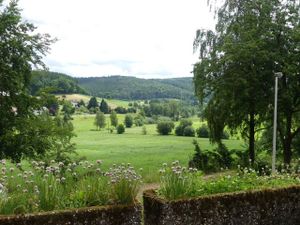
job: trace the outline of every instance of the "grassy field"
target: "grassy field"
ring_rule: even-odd
[[[82,100],[87,104],[89,101],[91,97],[91,96],[79,94],[67,94],[63,96],[65,97],[63,98],[70,101],[80,102],[78,101]],[[120,100],[114,99],[105,99],[109,105],[112,109],[116,108],[117,106],[128,107],[129,101]],[[97,101],[100,103],[102,99],[97,97]],[[57,95],[61,100],[63,95]]]
[[[73,123],[77,137],[73,139],[77,145],[77,151],[80,156],[85,156],[89,160],[94,160],[101,159],[104,163],[104,167],[108,167],[114,163],[130,163],[136,168],[143,168],[143,174],[145,178],[145,182],[155,182],[158,178],[158,171],[164,162],[170,163],[174,160],[179,160],[182,164],[187,165],[189,160],[193,153],[194,147],[192,143],[193,137],[178,137],[174,135],[164,136],[158,135],[156,131],[156,125],[146,125],[147,135],[142,135],[142,127],[127,128],[124,134],[109,133],[106,128],[98,132],[93,124],[95,115],[79,115],[74,117]],[[242,148],[243,142],[238,140],[227,140],[223,142],[230,148]],[[215,148],[209,142],[209,140],[204,138],[197,138],[201,148],[206,149]],[[200,123],[199,119],[194,118],[194,124],[195,128],[199,127]],[[120,124],[124,121],[124,115],[118,115]]]

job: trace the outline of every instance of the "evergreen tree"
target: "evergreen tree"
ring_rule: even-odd
[[[97,108],[98,107],[98,103],[96,97],[91,97],[88,104],[87,108],[89,109],[93,108]]]
[[[100,111],[106,114],[110,113],[109,112],[109,107],[107,103],[103,98],[100,104]]]

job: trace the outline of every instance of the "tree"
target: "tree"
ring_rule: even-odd
[[[95,118],[94,124],[97,128],[98,130],[105,127],[106,126],[105,117],[104,113],[102,112],[97,112]]]
[[[162,135],[169,135],[172,131],[174,128],[174,123],[172,121],[168,121],[166,120],[164,121],[160,121],[157,125],[157,132]]]
[[[49,49],[50,44],[54,42],[48,34],[40,34],[35,32],[35,26],[30,23],[22,21],[20,11],[17,6],[17,1],[11,1],[5,5],[3,0],[0,0],[0,32],[1,36],[0,41],[0,128],[0,158],[9,157],[16,161],[20,160],[23,155],[28,153],[28,138],[33,139],[37,141],[39,131],[36,126],[34,130],[32,125],[28,121],[35,121],[37,118],[33,112],[40,107],[38,99],[29,95],[28,90],[32,70],[32,66],[41,67],[45,67],[42,59]],[[35,148],[30,150],[38,152]],[[25,136],[27,134],[30,136]]]
[[[128,128],[132,127],[133,123],[133,117],[131,115],[127,114],[125,117],[124,123],[125,123],[126,128]]]
[[[107,103],[103,98],[100,104],[100,111],[106,114],[109,113],[109,107]]]
[[[115,127],[117,127],[118,123],[118,120],[117,115],[115,111],[112,111],[110,115],[111,125]]]
[[[273,27],[273,38],[272,53],[275,63],[274,71],[280,71],[283,73],[283,77],[279,80],[278,115],[278,127],[279,139],[283,148],[283,156],[285,164],[290,164],[293,154],[296,149],[292,149],[292,144],[295,139],[300,133],[300,87],[299,83],[300,77],[300,48],[299,50],[300,42],[300,2],[295,0],[282,2],[278,7]]]
[[[93,108],[97,108],[98,107],[98,103],[96,97],[91,97],[88,104],[87,108],[89,109]]]
[[[216,27],[216,31],[198,31],[194,46],[200,48],[200,62],[194,66],[194,77],[196,93],[202,103],[205,98],[210,99],[206,106],[204,114],[208,121],[212,141],[217,142],[221,142],[222,134],[225,126],[234,131],[241,128],[244,137],[248,139],[249,143],[249,157],[252,163],[255,159],[255,134],[261,123],[265,122],[269,117],[269,106],[272,102],[273,96],[273,72],[276,67],[276,61],[274,57],[274,49],[280,46],[274,44],[277,32],[275,27],[278,22],[276,18],[280,12],[280,7],[283,2],[267,0],[256,1],[248,0],[241,0],[233,1],[225,0],[223,5],[217,10],[218,14],[218,21]]]
[[[64,119],[65,121],[73,119],[71,118],[72,114],[74,114],[75,110],[75,106],[74,108],[70,101],[64,100],[63,102],[63,106],[62,111],[64,114]]]

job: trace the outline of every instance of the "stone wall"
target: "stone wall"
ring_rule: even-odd
[[[55,211],[40,213],[22,215],[8,216],[0,216],[0,225],[140,225],[142,217],[142,207],[139,203],[135,205],[125,206],[111,206],[91,207],[71,210]]]
[[[241,192],[225,194],[220,194],[183,200],[171,201],[167,201],[159,198],[153,190],[144,191],[144,215],[145,225],[232,225],[300,225],[300,186],[292,186],[287,188],[272,189],[257,191]]]

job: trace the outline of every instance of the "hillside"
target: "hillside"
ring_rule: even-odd
[[[30,85],[30,90],[31,94],[35,95],[39,90],[46,88],[50,88],[52,93],[59,94],[70,94],[75,93],[82,94],[86,94],[86,91],[78,85],[78,81],[76,79],[64,74],[60,73],[53,72],[47,71],[33,71],[31,80]]]
[[[165,98],[188,99],[194,99],[194,93],[193,89],[192,78],[184,78],[162,79],[141,79],[133,77],[117,76],[111,76],[109,77],[102,77],[80,78],[77,79],[80,86],[84,88],[90,95],[108,98],[125,99],[129,100],[134,99],[146,99]]]

